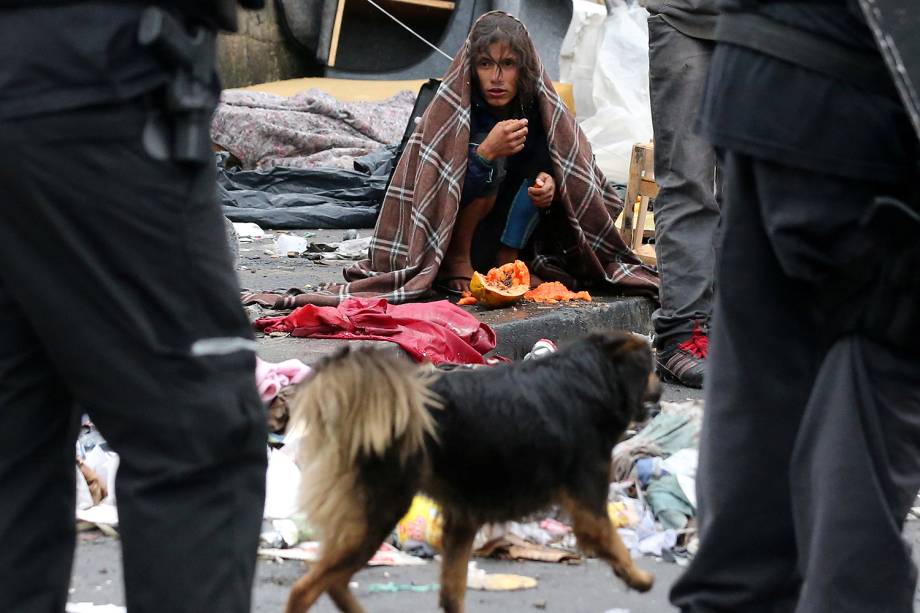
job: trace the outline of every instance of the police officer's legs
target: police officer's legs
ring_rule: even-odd
[[[19,304],[12,300],[0,270],[0,422],[0,491],[4,492],[0,517],[0,610],[23,613],[56,613],[63,610],[70,576],[75,530],[75,440],[79,422],[71,399]]]
[[[672,590],[672,601],[686,612],[742,611],[746,613],[791,612],[797,593],[796,550],[787,476],[796,433],[815,372],[814,325],[804,316],[809,306],[801,284],[788,278],[780,267],[766,233],[756,195],[758,187],[750,159],[729,154],[726,164],[722,238],[711,340],[704,423],[701,437],[698,485],[700,546],[697,556]]]
[[[0,252],[7,289],[24,314],[71,395],[86,408],[121,458],[117,491],[124,556],[127,605],[132,612],[248,612],[264,493],[265,423],[255,387],[251,332],[238,301],[238,285],[231,269],[221,216],[213,196],[213,169],[208,165],[193,167],[151,160],[139,142],[145,106],[140,102],[31,119],[0,127],[0,185],[5,186],[0,208]],[[60,489],[74,487],[71,481],[51,483],[56,495],[70,497],[70,512],[59,520],[73,522],[72,495]],[[30,582],[22,564],[3,571],[4,580]],[[45,452],[73,455],[74,429],[69,437],[56,437],[62,446]],[[3,410],[27,411],[29,406],[17,398]],[[48,522],[36,522],[21,530],[48,530]],[[22,428],[16,435],[26,438],[35,434]]]
[[[854,610],[904,611],[891,601],[878,599],[880,585],[896,584],[897,600],[909,602],[914,578],[899,537],[900,524],[920,482],[920,468],[913,454],[917,444],[917,373],[909,373],[912,361],[873,345],[872,364],[865,359],[867,340],[839,342],[828,348],[827,314],[816,313],[817,296],[828,277],[856,256],[878,257],[880,240],[858,226],[873,197],[892,188],[789,168],[729,153],[726,168],[726,222],[714,324],[710,384],[702,444],[699,487],[701,552],[672,593],[673,601],[687,611],[791,611],[796,607],[799,576],[806,585],[797,612],[848,611],[839,601],[825,601],[832,588],[853,601]],[[761,364],[764,383],[758,384],[749,371]],[[875,540],[864,543],[855,531]],[[859,608],[874,597],[873,605]]]
[[[912,613],[917,573],[901,534],[905,518],[920,486],[920,373],[917,369],[918,355],[906,355],[860,336],[852,335],[837,342],[825,358],[812,392],[793,457],[790,476],[801,572],[805,578],[797,613]]]
[[[655,141],[655,176],[661,191],[655,201],[656,251],[661,280],[660,307],[653,315],[657,347],[661,350],[671,349],[690,338],[695,326],[707,324],[711,315],[715,251],[714,245],[719,223],[719,206],[714,195],[715,155],[711,145],[692,131],[693,121],[700,103],[714,43],[686,36],[668,24],[658,15],[649,19],[650,55],[650,92]]]

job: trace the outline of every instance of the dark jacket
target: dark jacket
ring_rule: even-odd
[[[259,9],[264,8],[264,0],[125,0],[123,4],[133,4],[156,5],[170,8],[185,14],[194,19],[206,22],[219,29],[236,32],[238,25],[236,11],[237,5],[250,9]],[[7,8],[34,8],[44,5],[52,6],[56,5],[79,4],[88,0],[0,0],[0,9]]]
[[[640,4],[646,8],[652,16],[660,15],[668,24],[687,36],[709,40],[713,41],[718,11],[718,0],[640,0]]]
[[[523,150],[509,158],[500,158],[488,163],[476,154],[478,146],[500,120],[489,108],[479,95],[474,93],[471,100],[470,119],[470,138],[468,164],[460,201],[461,207],[475,198],[493,195],[497,193],[508,174],[522,174],[533,180],[537,171],[550,172],[546,139],[539,113],[535,108],[525,113],[528,119],[528,136]]]

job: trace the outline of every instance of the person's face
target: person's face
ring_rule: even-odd
[[[517,95],[520,59],[511,49],[507,43],[501,42],[492,44],[487,51],[476,59],[475,67],[482,95],[488,105],[495,108],[505,108]]]

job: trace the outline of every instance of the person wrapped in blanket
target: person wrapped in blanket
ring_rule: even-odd
[[[511,15],[496,11],[479,16],[465,45],[458,51],[399,158],[379,213],[367,257],[342,270],[346,282],[307,293],[294,287],[284,294],[244,293],[242,301],[284,310],[303,305],[337,306],[355,297],[401,304],[430,298],[433,287],[456,295],[467,289],[474,269],[483,272],[516,256],[527,264],[533,279],[561,282],[571,289],[606,288],[619,294],[657,296],[658,274],[640,261],[623,242],[614,222],[624,204],[596,164],[589,141],[555,91],[524,25]]]
[[[556,186],[542,122],[534,102],[539,75],[538,60],[522,24],[505,13],[492,13],[476,22],[470,36],[471,72],[473,83],[471,94],[469,157],[460,202],[460,208],[451,239],[436,281],[436,288],[452,294],[468,290],[472,272],[515,261],[528,242],[544,213],[553,202]]]

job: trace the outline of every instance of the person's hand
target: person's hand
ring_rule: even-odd
[[[524,148],[527,132],[527,119],[513,119],[498,122],[489,133],[477,149],[477,154],[490,162],[497,158],[507,157],[519,152]]]
[[[550,206],[554,198],[555,192],[555,185],[553,177],[545,172],[540,172],[533,185],[528,189],[528,193],[534,205],[540,208],[545,208]]]

